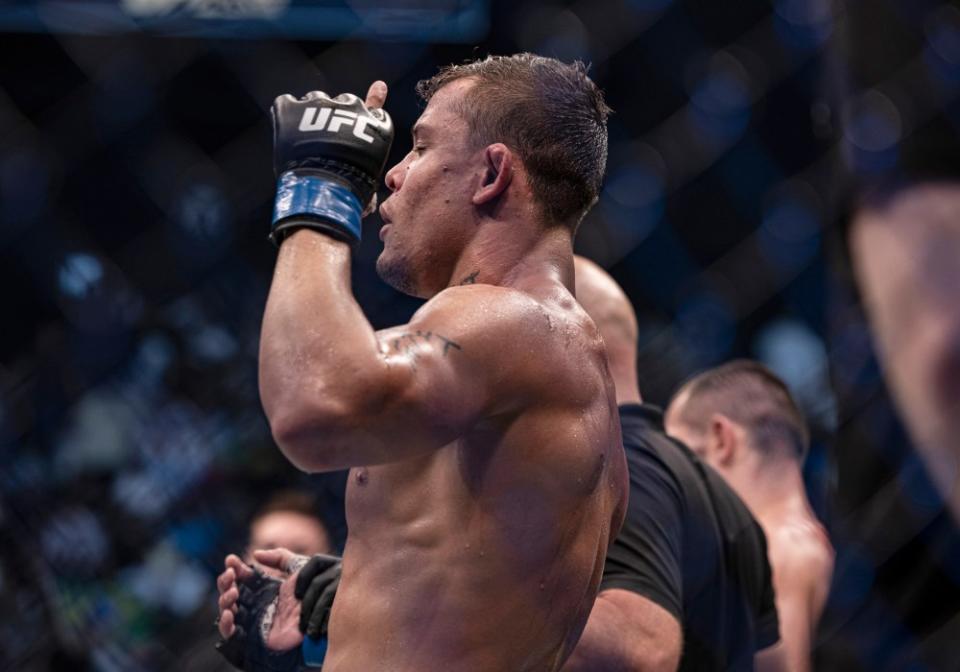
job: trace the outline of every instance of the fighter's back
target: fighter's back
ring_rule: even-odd
[[[334,672],[357,670],[556,670],[575,644],[592,606],[609,540],[619,529],[625,503],[626,473],[614,398],[602,344],[593,324],[563,287],[547,285],[533,295],[499,287],[460,288],[440,301],[466,301],[464,321],[496,304],[503,328],[518,335],[513,342],[490,342],[501,353],[490,360],[517,394],[509,391],[463,435],[440,449],[402,461],[352,469],[347,494],[349,536],[344,556],[343,577],[330,622],[330,654],[324,668]],[[381,341],[391,348],[399,334],[381,331]],[[503,332],[494,325],[491,338]]]

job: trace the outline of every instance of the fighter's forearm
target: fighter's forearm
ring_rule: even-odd
[[[347,245],[309,229],[301,229],[287,238],[280,251],[262,325],[259,365],[259,383],[262,403],[279,447],[295,465],[306,470],[324,469],[323,447],[335,448],[345,419],[363,420],[362,407],[370,402],[386,366],[379,355],[376,334],[353,297],[350,285],[350,252]]]
[[[673,672],[676,668],[676,657],[661,657],[658,645],[652,644],[645,652],[638,647],[627,643],[632,634],[619,627],[610,627],[603,631],[595,630],[589,634],[585,632],[574,651],[563,667],[561,672]]]
[[[669,621],[669,616],[642,598],[626,595],[621,591],[609,591],[600,594],[595,602],[586,626],[572,654],[563,667],[561,672],[674,672],[679,661],[681,644],[678,624]]]
[[[572,653],[562,668],[562,672],[625,672],[632,669],[623,647],[623,639],[628,634],[615,629],[603,630],[595,628],[584,632]]]

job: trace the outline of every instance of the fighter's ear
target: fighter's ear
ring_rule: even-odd
[[[513,152],[505,145],[501,143],[494,143],[486,147],[483,151],[483,172],[480,181],[472,197],[472,204],[477,205],[483,205],[495,199],[505,192],[513,178]]]
[[[732,464],[737,455],[737,434],[732,420],[723,414],[713,413],[710,419],[708,431],[708,449],[717,464],[725,466]]]

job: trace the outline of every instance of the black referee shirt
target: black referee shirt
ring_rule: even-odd
[[[607,554],[600,590],[615,588],[633,591],[657,603],[676,617],[682,626],[684,642],[680,670],[753,670],[753,653],[779,641],[779,630],[764,533],[740,499],[718,474],[695,456],[687,447],[664,434],[662,414],[656,407],[636,404],[620,406],[621,425],[630,477],[629,506],[623,528]]]

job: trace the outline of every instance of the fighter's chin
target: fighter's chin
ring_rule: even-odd
[[[405,259],[389,255],[385,249],[377,259],[376,268],[378,274],[382,280],[395,289],[408,295],[422,298],[413,276],[411,264]]]

